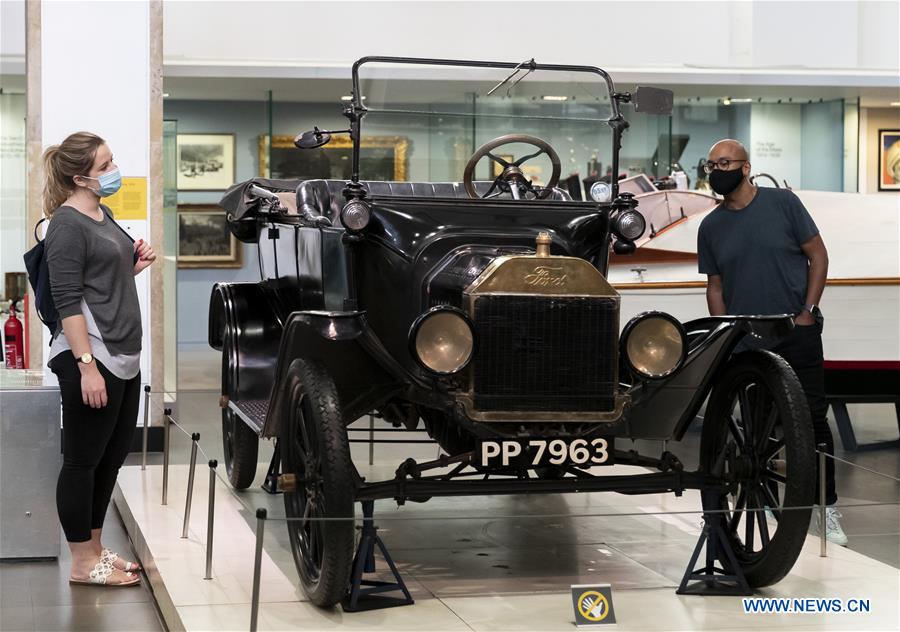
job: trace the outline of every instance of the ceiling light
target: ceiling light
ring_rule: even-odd
[[[752,98],[731,98],[733,99],[729,99],[730,103],[747,103],[752,102]]]
[[[557,95],[545,95],[541,98],[546,101],[565,101],[569,98],[567,96]]]
[[[345,96],[341,96],[341,101],[347,102],[352,101],[353,98],[352,95],[343,95]],[[366,99],[365,95],[364,97],[363,95],[362,100],[366,100]]]
[[[171,95],[169,93],[165,92],[163,92],[162,96],[163,98],[167,98]]]
[[[727,106],[730,105],[731,105],[732,101],[729,97],[725,97],[723,100],[723,104]]]
[[[900,107],[900,101],[894,101],[896,102],[891,102],[890,105],[894,107]]]

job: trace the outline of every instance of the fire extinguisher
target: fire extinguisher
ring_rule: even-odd
[[[16,316],[16,305],[17,301],[12,301],[10,305],[10,314],[4,326],[4,332],[5,344],[4,353],[7,368],[24,369],[24,354],[23,327],[22,323]]]

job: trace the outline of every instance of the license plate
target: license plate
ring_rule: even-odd
[[[613,448],[614,442],[612,437],[599,437],[591,439],[561,439],[531,438],[492,440],[481,440],[476,445],[476,462],[478,466],[487,468],[517,466],[537,467],[566,465],[589,466],[612,465],[614,461]]]

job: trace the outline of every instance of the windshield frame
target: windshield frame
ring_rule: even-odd
[[[612,157],[613,174],[618,173],[619,151],[621,134],[627,126],[619,108],[619,95],[616,91],[611,76],[601,68],[593,66],[560,64],[539,64],[532,59],[521,62],[506,62],[383,56],[367,56],[359,59],[352,65],[352,86],[351,99],[343,112],[350,122],[350,135],[352,143],[352,164],[351,179],[354,183],[359,182],[359,167],[361,139],[361,125],[363,117],[370,111],[362,102],[360,87],[360,68],[366,64],[383,63],[402,65],[426,65],[437,66],[491,68],[513,70],[564,72],[583,72],[597,75],[605,82],[610,99],[611,116],[604,122],[613,130]],[[618,192],[617,183],[613,177],[612,187],[614,198]],[[503,81],[504,83],[513,79],[514,73]]]

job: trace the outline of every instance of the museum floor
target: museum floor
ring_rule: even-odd
[[[259,629],[386,629],[538,630],[571,629],[573,618],[568,586],[579,583],[611,583],[619,629],[750,629],[764,626],[779,629],[899,629],[898,594],[900,590],[900,512],[897,505],[843,507],[843,523],[851,542],[847,549],[829,545],[827,559],[818,557],[818,540],[810,537],[792,573],[780,583],[757,593],[762,596],[870,598],[873,608],[869,614],[748,615],[742,613],[740,598],[676,596],[675,591],[699,532],[700,516],[694,513],[662,514],[666,511],[694,512],[700,504],[696,495],[625,496],[616,494],[438,499],[399,508],[387,501],[377,503],[380,531],[417,601],[413,606],[363,613],[325,612],[306,604],[299,590],[284,523],[270,520],[265,529]],[[160,506],[160,455],[151,455],[149,469],[141,472],[138,455],[132,455],[120,476],[117,503],[134,542],[150,572],[156,600],[171,629],[204,630],[248,630],[256,507],[267,507],[270,518],[284,517],[281,498],[258,489],[272,448],[266,443],[260,451],[260,473],[253,488],[236,496],[218,481],[212,580],[203,580],[206,531],[207,457],[222,459],[217,400],[218,358],[210,353],[185,354],[180,370],[177,419],[188,432],[200,432],[202,447],[188,539],[181,538],[190,443],[178,430],[173,430],[168,506]],[[20,588],[21,578],[0,565],[0,629],[160,630],[145,589],[135,590],[132,604],[113,591],[71,591],[57,601],[72,606],[67,625],[43,612],[40,587],[45,581],[61,594],[67,587],[53,572],[30,586],[30,597]],[[842,505],[898,501],[900,484],[838,463],[838,488]],[[354,459],[364,473],[392,473],[401,457],[432,457],[435,446],[376,445],[373,466],[368,466],[368,445],[355,444]],[[851,407],[860,441],[896,438],[896,427],[891,406]],[[861,465],[896,476],[900,475],[900,452],[895,448],[838,455]],[[683,443],[669,446],[688,464],[695,460],[699,436],[691,433]],[[75,608],[92,616],[80,620]],[[24,613],[31,598],[31,619]]]

